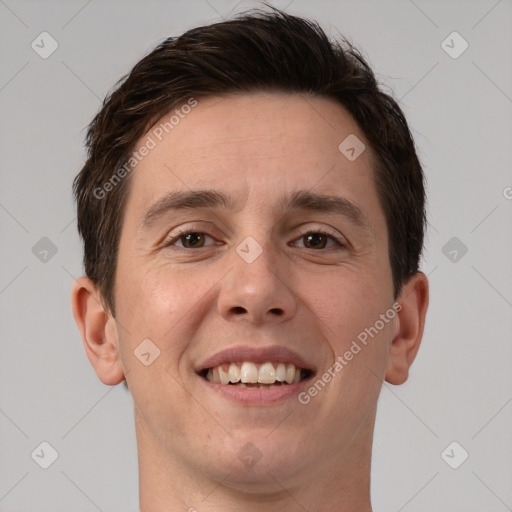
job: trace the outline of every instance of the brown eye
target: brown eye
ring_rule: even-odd
[[[303,247],[309,249],[327,249],[336,246],[343,248],[346,246],[339,241],[337,237],[332,234],[326,232],[320,231],[312,231],[303,234],[299,239],[303,241]],[[330,246],[326,247],[329,242],[332,242]]]
[[[179,233],[166,243],[165,246],[175,246],[186,249],[193,249],[206,247],[208,246],[205,242],[207,237],[213,240],[212,237],[203,232],[189,231]]]
[[[193,248],[200,247],[204,246],[204,235],[201,233],[190,233],[182,236],[178,239],[182,241],[185,248]]]
[[[303,236],[304,240],[306,240],[305,245],[308,248],[312,248],[321,249],[325,248],[327,242],[327,238],[325,235],[318,233],[314,233]]]

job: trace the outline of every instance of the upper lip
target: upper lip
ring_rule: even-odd
[[[244,362],[263,363],[267,362],[290,363],[294,364],[298,368],[308,370],[315,374],[315,370],[310,363],[306,363],[305,359],[292,350],[283,346],[273,345],[274,346],[261,347],[257,348],[248,346],[237,346],[225,349],[216,353],[202,362],[197,366],[196,371],[200,373],[207,369],[213,368],[220,365],[233,362]]]

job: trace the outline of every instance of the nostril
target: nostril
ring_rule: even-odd
[[[233,311],[238,314],[243,313],[246,311],[243,307],[235,307],[234,306]]]

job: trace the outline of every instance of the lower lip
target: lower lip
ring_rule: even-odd
[[[272,388],[244,388],[233,385],[225,385],[209,381],[203,377],[199,377],[211,390],[216,392],[222,396],[240,403],[251,405],[270,405],[287,400],[298,395],[300,389],[306,386],[311,376],[304,380],[294,384],[285,384]]]

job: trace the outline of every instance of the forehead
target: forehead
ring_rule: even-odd
[[[350,114],[334,100],[295,94],[273,93],[253,93],[198,99],[195,107],[183,109],[176,107],[164,116],[140,139],[135,151],[139,151],[144,145],[152,147],[134,169],[126,210],[140,221],[145,210],[169,192],[199,189],[220,190],[237,199],[238,206],[245,205],[263,210],[271,208],[277,203],[281,204],[286,191],[311,190],[324,195],[337,191],[372,216],[379,216],[376,193],[374,187],[370,150],[360,129]],[[339,147],[349,136],[367,147],[356,160],[351,161],[340,151]]]
[[[336,158],[340,156],[339,144],[347,135],[356,135],[360,140],[365,137],[350,114],[342,105],[326,98],[275,92],[267,93],[233,94],[220,97],[209,97],[196,100],[196,107],[182,111],[185,107],[177,107],[162,117],[139,141],[139,146],[145,143],[148,137],[152,138],[157,146],[148,156],[151,163],[162,163],[161,156],[168,164],[170,156],[174,162],[187,162],[220,156],[224,158],[255,158],[259,160],[288,157],[307,157],[318,158],[319,153]]]

